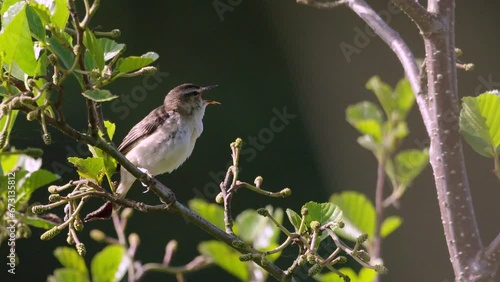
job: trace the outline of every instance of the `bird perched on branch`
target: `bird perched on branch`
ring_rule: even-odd
[[[193,151],[197,139],[203,131],[203,118],[206,106],[210,104],[219,104],[219,102],[205,99],[203,94],[217,85],[202,87],[190,83],[180,85],[172,89],[166,96],[162,105],[151,112],[130,130],[120,145],[118,149],[130,162],[151,175],[157,175],[171,172],[176,169],[186,161]],[[120,167],[120,180],[115,193],[120,197],[125,197],[136,178],[124,168]],[[86,216],[85,221],[108,218],[112,211],[112,204],[108,202],[100,208]]]

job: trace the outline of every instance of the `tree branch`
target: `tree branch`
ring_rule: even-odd
[[[255,250],[246,244],[237,244],[243,241],[232,234],[228,234],[203,218],[193,211],[182,204],[176,201],[175,194],[167,187],[153,177],[149,176],[140,170],[135,166],[122,154],[113,146],[105,142],[99,137],[95,138],[89,135],[80,132],[74,129],[65,123],[61,123],[48,116],[46,116],[46,123],[52,126],[60,131],[76,140],[99,148],[115,159],[136,178],[150,187],[166,205],[160,205],[152,206],[126,199],[120,199],[105,191],[97,192],[94,195],[103,197],[112,202],[142,211],[156,210],[161,211],[161,210],[179,213],[186,221],[192,223],[210,235],[232,247],[243,254],[249,253],[253,253]],[[294,281],[294,278],[286,275],[284,271],[274,264],[270,262],[263,264],[259,257],[252,260],[264,269],[272,276],[280,281]],[[27,113],[32,110],[24,105],[20,105],[17,109]]]
[[[84,31],[80,23],[79,17],[76,9],[76,5],[74,0],[68,0],[68,5],[70,14],[72,18],[73,23],[76,33],[76,43],[75,47],[73,51],[75,54],[75,62],[79,62],[78,63],[80,70],[85,71],[85,61],[84,63],[85,46],[83,42],[83,35]],[[98,127],[97,110],[95,104],[95,102],[87,98],[85,98],[86,103],[88,111],[88,124],[91,135],[95,138],[98,134]],[[86,90],[92,89],[92,84],[88,75],[86,74],[82,74],[83,86]]]
[[[475,216],[464,159],[458,121],[459,113],[459,102],[457,84],[454,32],[454,14],[455,4],[453,0],[433,0],[428,2],[428,10],[439,17],[445,26],[445,31],[424,39],[426,54],[426,63],[428,74],[429,104],[430,110],[436,114],[432,116],[431,133],[430,161],[433,169],[444,232],[456,281],[478,281],[478,277],[490,277],[488,270],[480,267],[481,263],[477,263],[477,253],[483,248]]]
[[[436,16],[429,12],[415,0],[392,0],[394,4],[400,8],[417,26],[420,30],[422,35],[427,38],[433,34],[441,32],[444,28],[443,25]]]
[[[347,4],[350,8],[353,11],[371,27],[374,31],[393,51],[395,53],[404,69],[406,76],[407,76],[414,94],[428,134],[431,135],[430,126],[431,119],[430,121],[427,103],[427,93],[421,91],[420,82],[420,72],[413,54],[399,34],[394,30],[363,0],[346,0]],[[337,6],[328,7],[330,6],[315,5],[318,3],[325,3],[317,0],[296,0],[300,3],[320,8],[333,8]]]

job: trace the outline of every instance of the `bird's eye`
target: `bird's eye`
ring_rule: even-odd
[[[185,96],[192,97],[197,95],[200,93],[197,91],[191,91],[186,93],[185,92]]]

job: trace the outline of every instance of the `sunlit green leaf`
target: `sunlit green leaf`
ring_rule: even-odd
[[[367,268],[362,268],[358,274],[353,270],[349,268],[340,268],[339,271],[350,278],[350,282],[373,282],[377,274],[374,270]],[[345,282],[345,280],[335,273],[329,271],[329,273],[318,275],[314,277],[317,281],[322,282]]]
[[[376,217],[375,210],[372,203],[370,201],[364,194],[353,191],[345,191],[345,192],[333,194],[329,201],[339,206],[343,213],[343,220],[345,224],[344,228],[338,228],[334,231],[341,236],[350,240],[355,241],[357,237],[364,233],[368,234],[369,238],[373,237],[375,229]]]
[[[84,44],[90,52],[95,64],[96,64],[99,70],[103,70],[105,62],[104,55],[104,51],[101,44],[100,43],[95,36],[93,32],[88,29],[84,30],[84,35],[83,40]]]
[[[157,60],[159,56],[155,53],[153,52],[149,52],[139,57],[135,56],[131,56],[118,60],[117,65],[117,67],[120,73],[127,73],[135,71],[141,69],[141,68],[150,64]]]
[[[377,106],[370,102],[365,101],[348,107],[346,111],[346,118],[349,123],[354,127],[362,134],[367,134],[374,137],[377,142],[381,141],[382,131],[383,115]]]
[[[0,14],[2,14],[2,15],[6,12],[9,7],[18,2],[21,2],[21,0],[4,0],[0,10]]]
[[[460,115],[460,131],[462,135],[475,151],[486,157],[492,157],[496,154],[498,154],[500,143],[500,98],[498,92],[494,91],[495,92],[487,92],[482,94],[477,97],[467,97],[463,98],[462,109]]]
[[[94,101],[99,102],[103,102],[110,101],[114,99],[118,98],[118,96],[112,94],[109,90],[103,89],[97,89],[93,90],[87,90],[82,93],[83,96]]]
[[[18,190],[17,196],[18,200],[23,201],[29,199],[31,194],[38,189],[43,187],[48,184],[57,180],[61,177],[60,176],[49,171],[44,169],[40,169],[33,172],[28,175],[19,191]],[[16,177],[18,176],[16,172]]]
[[[14,169],[18,161],[19,157],[19,155],[17,154],[14,154],[10,155],[0,155],[0,162],[2,171],[6,174]]]
[[[382,106],[387,117],[390,117],[392,112],[396,107],[395,97],[393,97],[393,89],[389,85],[385,83],[377,76],[372,76],[366,84],[366,89],[373,91]]]
[[[55,25],[61,29],[64,29],[68,20],[69,14],[68,2],[65,0],[54,0],[55,8],[53,13],[52,14],[52,21]]]
[[[54,250],[54,255],[63,266],[67,269],[72,269],[82,273],[87,277],[88,271],[85,262],[84,258],[80,256],[74,248],[66,247],[59,247]]]
[[[243,240],[248,243],[252,243],[254,247],[260,250],[264,250],[277,241],[281,232],[277,226],[267,217],[260,216],[255,210],[246,210],[237,215],[235,222],[237,223],[238,229],[237,235]],[[279,208],[275,210],[270,206],[265,207],[279,223],[282,223],[283,215],[283,211]]]
[[[95,158],[97,157],[83,159],[76,157],[68,157],[68,161],[74,165],[77,169],[78,174],[83,178],[90,179],[95,181],[100,184],[105,173],[104,162],[102,158]]]
[[[118,245],[109,245],[96,255],[92,260],[91,264],[92,282],[106,282],[115,281],[115,277],[118,271],[121,262],[125,254],[125,250],[122,246]]]
[[[218,241],[207,241],[199,244],[198,249],[201,254],[206,255],[212,258],[217,265],[223,269],[236,277],[242,281],[248,281],[249,276],[249,272],[245,262],[241,262],[239,258],[241,254],[233,249],[222,242]]]
[[[58,224],[55,223],[42,218],[41,218],[34,216],[27,216],[24,218],[24,222],[29,225],[38,228],[46,229],[50,229],[53,227],[57,226]]]
[[[301,216],[294,211],[290,209],[286,209],[286,213],[290,222],[291,222],[294,227],[296,232],[299,230],[301,221]]]
[[[308,227],[312,221],[319,221],[322,225],[330,222],[339,222],[342,218],[343,214],[342,210],[333,203],[329,202],[325,203],[317,203],[311,201],[307,203],[301,208],[307,208],[308,210],[307,216],[305,218],[306,223]]]
[[[29,2],[29,4],[30,8],[36,12],[40,20],[42,21],[43,25],[47,25],[51,23],[50,17],[50,10],[46,7],[48,6],[35,2]]]
[[[44,26],[35,9],[29,5],[26,8],[26,15],[28,20],[29,28],[36,39],[40,41],[44,41],[45,39],[45,30]]]
[[[406,78],[402,78],[397,84],[395,90],[395,98],[397,107],[399,111],[398,113],[398,120],[404,120],[409,112],[413,106],[415,101],[415,97],[413,91],[409,82]]]
[[[400,80],[397,85],[395,91],[387,84],[382,81],[379,76],[374,76],[367,82],[366,87],[369,90],[373,91],[382,106],[386,115],[390,120],[397,121],[403,121],[413,106],[415,99],[409,82],[405,79]]]
[[[113,137],[116,129],[116,125],[113,123],[107,120],[105,120],[104,122],[105,128],[106,126],[107,133],[111,140]]]
[[[427,149],[421,150],[413,149],[400,151],[396,156],[393,161],[387,163],[386,170],[387,174],[392,178],[400,185],[407,187],[411,184],[416,177],[426,168],[429,163],[429,154]]]
[[[381,228],[381,237],[384,238],[386,237],[396,230],[402,223],[402,218],[398,216],[388,216],[383,222]]]
[[[191,209],[197,213],[205,219],[213,224],[219,228],[225,231],[224,215],[224,211],[220,206],[216,204],[208,203],[203,200],[194,198],[196,199],[189,200],[188,205]]]
[[[2,29],[0,32],[0,52],[4,52],[6,54],[3,58],[4,63],[10,66],[15,62],[25,73],[31,76],[35,74],[36,62],[33,43],[26,13],[26,6],[25,2],[18,2],[18,3],[11,5],[3,15],[2,20]]]
[[[107,61],[111,59],[120,53],[120,52],[125,46],[125,44],[120,44],[111,39],[107,38],[99,38],[98,40],[102,50],[103,50],[104,54],[104,60]]]
[[[73,269],[60,268],[62,269],[57,269],[55,270],[53,275],[49,276],[47,279],[48,282],[65,282],[69,281],[74,282],[89,282],[88,277],[81,273]]]

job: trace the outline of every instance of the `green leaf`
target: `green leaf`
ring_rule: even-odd
[[[463,97],[463,106],[460,115],[459,121],[461,134],[473,149],[480,154],[486,157],[492,157],[496,154],[498,154],[500,143],[500,98],[497,91],[483,93],[477,97]]]
[[[59,179],[60,176],[49,171],[44,169],[40,169],[33,172],[28,175],[22,185],[17,194],[17,201],[23,202],[29,199],[32,193],[38,189],[46,185]],[[17,172],[16,177],[17,179]]]
[[[92,260],[91,264],[92,282],[106,282],[115,281],[115,274],[118,272],[120,264],[125,254],[125,250],[122,246],[118,245],[109,245],[96,255]]]
[[[7,11],[9,7],[18,2],[21,2],[21,0],[4,0],[0,10],[0,14],[2,14],[2,15]]]
[[[105,120],[104,122],[105,128],[106,126],[107,133],[110,139],[112,139],[114,135],[116,129],[116,125],[114,123],[107,120]]]
[[[381,228],[381,237],[384,238],[386,237],[396,230],[402,223],[402,218],[398,216],[388,216],[383,222]]]
[[[301,221],[301,216],[294,211],[290,209],[286,209],[286,213],[287,215],[289,220],[294,227],[296,232],[299,230]]]
[[[154,52],[149,52],[139,57],[135,56],[130,56],[123,59],[120,59],[117,63],[117,67],[120,73],[127,73],[135,71],[154,62],[154,61],[158,59],[159,55]]]
[[[222,208],[216,204],[208,203],[201,199],[193,199],[188,202],[188,206],[202,217],[216,226],[221,229],[225,230],[224,216],[224,212]]]
[[[66,247],[59,247],[54,250],[54,255],[58,260],[66,269],[70,269],[75,270],[79,272],[87,277],[88,271],[85,262],[84,258],[80,256],[74,248]]]
[[[367,268],[362,268],[358,274],[353,270],[349,268],[342,268],[338,270],[350,278],[350,282],[373,282],[377,274],[374,270]],[[329,273],[318,275],[314,277],[317,281],[324,282],[345,282],[345,280],[335,273],[329,271]]]
[[[391,121],[403,121],[413,106],[415,99],[409,82],[405,79],[400,80],[397,85],[395,90],[381,80],[379,76],[375,76],[370,78],[366,85],[366,89],[373,91],[387,116]]]
[[[373,237],[375,229],[376,217],[375,210],[372,203],[366,197],[364,194],[353,191],[345,191],[345,192],[333,194],[329,201],[339,206],[343,213],[343,220],[345,224],[344,228],[338,228],[334,231],[341,236],[350,240],[355,241],[358,236],[364,233],[368,234],[369,238]]]
[[[108,181],[111,186],[112,182],[111,178],[114,173],[115,173],[117,166],[117,161],[112,157],[100,149],[96,147],[89,145],[88,144],[89,151],[92,153],[93,157],[100,158],[102,158],[104,163],[105,174],[106,174]],[[105,128],[106,126],[108,136],[112,139],[116,128],[115,124],[106,120],[107,121],[104,121]],[[99,134],[102,138],[102,135],[100,131]]]
[[[415,97],[413,91],[409,82],[406,78],[402,78],[397,84],[395,90],[395,98],[397,109],[399,110],[397,119],[401,121],[406,119],[407,115],[413,106],[415,101]]]
[[[45,229],[47,230],[58,225],[58,224],[55,223],[42,218],[41,218],[34,216],[27,216],[24,218],[24,222],[29,225],[34,227],[39,228]]]
[[[36,2],[29,2],[28,4],[32,10],[33,9],[35,11],[42,22],[44,26],[49,24],[51,23],[50,16],[50,11],[47,6]]]
[[[334,204],[330,202],[324,203],[317,203],[311,201],[305,204],[304,204],[302,208],[308,208],[308,213],[305,219],[308,228],[312,221],[319,221],[322,225],[332,221],[335,222],[342,220],[343,213],[341,209]]]
[[[98,40],[100,46],[104,53],[104,60],[107,61],[113,58],[117,55],[125,48],[125,44],[120,44],[111,39],[107,38],[99,38]]]
[[[69,15],[70,13],[68,7],[67,1],[65,0],[54,0],[55,5],[55,9],[52,13],[52,15],[51,19],[54,24],[61,29],[64,29],[68,20]]]
[[[78,174],[83,178],[90,179],[96,181],[99,185],[101,182],[105,171],[104,166],[104,162],[102,158],[95,158],[97,157],[83,159],[76,157],[68,157],[68,161],[74,165],[77,169]]]
[[[55,270],[53,275],[49,276],[47,279],[48,282],[65,282],[69,281],[74,282],[87,282],[89,281],[87,276],[83,275],[82,273],[72,269],[64,269],[60,268],[62,269],[57,269]]]
[[[396,108],[395,97],[393,97],[393,89],[388,85],[381,80],[379,76],[372,76],[366,84],[366,88],[374,93],[382,106],[387,117],[391,116],[393,110]]]
[[[14,154],[10,155],[0,155],[0,162],[2,171],[5,172],[5,175],[9,172],[13,170],[18,162],[19,158],[19,155],[17,154]]]
[[[105,64],[104,53],[102,46],[99,42],[95,36],[93,32],[88,29],[87,28],[84,32],[84,34],[83,41],[85,46],[86,46],[90,53],[96,66],[97,66],[99,70],[103,69]]]
[[[260,250],[264,250],[274,243],[276,243],[279,238],[280,231],[278,227],[267,217],[260,216],[255,210],[245,210],[237,216],[235,221],[237,225],[238,229],[237,235],[244,241],[248,243],[252,243],[254,247]],[[267,206],[266,208],[273,217],[281,224],[283,217],[283,211],[279,208],[273,211],[272,206]]]
[[[3,62],[11,67],[14,62],[28,75],[33,76],[36,68],[36,62],[33,44],[29,25],[26,13],[26,6],[25,2],[19,2],[9,7],[7,11],[3,14],[2,21],[2,29],[0,32],[0,52],[4,52]]]
[[[246,263],[240,261],[239,259],[240,253],[234,250],[230,247],[223,243],[218,241],[207,241],[199,244],[198,249],[201,254],[211,257],[217,265],[229,273],[233,275],[242,281],[248,281],[249,277],[249,272]]]
[[[62,64],[66,69],[70,69],[74,61],[74,54],[69,50],[62,45],[56,38],[52,37],[48,40],[51,51],[52,51],[56,54],[58,58],[62,63]],[[70,45],[68,41],[66,45]]]
[[[427,149],[422,150],[413,149],[400,151],[395,157],[393,162],[388,162],[386,167],[386,171],[390,178],[394,178],[398,184],[404,187],[410,186],[414,179],[426,168],[429,163],[429,154]]]
[[[26,8],[26,15],[28,20],[29,28],[31,31],[33,36],[39,41],[45,41],[45,35],[46,35],[44,26],[35,9],[29,5]]]
[[[372,136],[368,135],[364,135],[357,138],[357,141],[362,147],[375,153],[381,148],[381,144]]]
[[[118,98],[118,96],[112,94],[109,90],[101,89],[96,89],[94,90],[87,90],[82,93],[83,96],[96,102],[103,102],[110,101],[116,98]]]
[[[44,76],[46,75],[47,67],[47,52],[42,52],[42,53],[39,57],[37,62],[37,66],[35,71],[35,75]],[[44,78],[41,77],[35,80],[36,85],[40,88],[42,88],[46,81]],[[46,94],[46,92],[43,92],[40,96],[36,102],[40,106],[45,102]]]
[[[380,142],[382,136],[382,132],[383,116],[381,112],[377,106],[370,102],[365,101],[354,105],[349,106],[346,111],[346,118],[349,123],[358,130],[361,134],[365,135],[366,134],[371,136],[376,140],[374,141]]]

